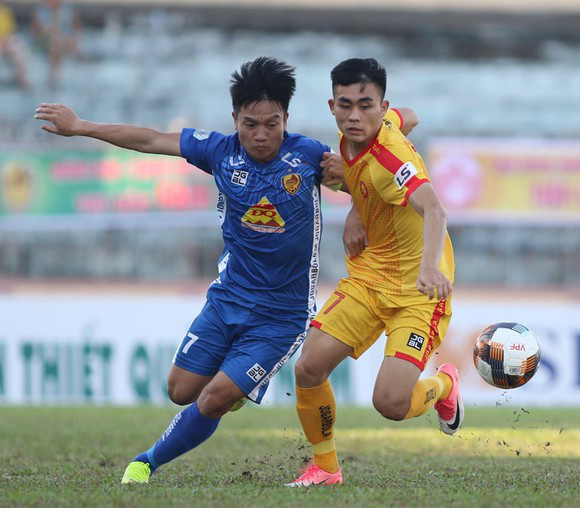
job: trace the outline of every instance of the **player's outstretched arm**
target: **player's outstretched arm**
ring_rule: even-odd
[[[423,218],[423,253],[417,285],[418,290],[422,293],[428,295],[431,300],[435,295],[439,299],[445,299],[452,293],[452,284],[438,268],[443,252],[446,234],[446,213],[430,183],[424,183],[409,196],[409,203]]]
[[[141,152],[180,156],[180,133],[163,133],[156,130],[138,126],[119,124],[100,124],[81,119],[74,110],[62,104],[42,103],[35,113],[35,118],[49,122],[40,127],[50,133],[68,137],[73,136],[83,136],[98,139],[120,147]]]
[[[413,109],[409,108],[396,108],[399,113],[403,119],[403,124],[401,128],[401,132],[406,136],[419,124],[419,118],[417,114]]]

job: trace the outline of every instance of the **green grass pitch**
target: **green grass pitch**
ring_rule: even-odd
[[[127,462],[137,453],[149,447],[165,428],[178,409],[172,407],[104,408],[91,407],[69,408],[0,407],[0,506],[162,506],[307,507],[388,506],[551,507],[580,506],[580,409],[539,409],[501,406],[492,408],[468,408],[463,428],[452,438],[437,431],[436,413],[407,422],[387,422],[371,409],[339,408],[336,435],[345,481],[345,485],[324,488],[288,489],[282,483],[292,480],[310,451],[301,435],[293,407],[265,408],[246,407],[237,413],[226,415],[214,436],[199,448],[159,470],[148,485],[121,486],[120,480]]]

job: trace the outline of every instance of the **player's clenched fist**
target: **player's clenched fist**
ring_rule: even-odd
[[[322,176],[322,183],[329,187],[337,186],[343,183],[344,176],[343,172],[341,155],[331,152],[324,152],[322,161],[321,161],[320,165],[323,169]]]
[[[44,120],[52,123],[44,124],[40,127],[47,132],[64,136],[72,136],[81,134],[82,121],[78,116],[74,110],[62,104],[42,103],[35,113],[35,119]]]

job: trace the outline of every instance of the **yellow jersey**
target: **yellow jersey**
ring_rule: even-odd
[[[419,187],[430,180],[423,160],[413,145],[403,134],[400,129],[403,119],[396,110],[388,109],[378,134],[368,147],[350,161],[345,155],[344,144],[346,140],[339,132],[339,139],[345,177],[353,200],[358,210],[368,238],[368,246],[359,256],[346,260],[349,276],[370,288],[391,296],[394,302],[404,305],[427,302],[429,297],[419,292],[416,286],[423,253],[423,219],[411,206],[407,206],[408,198]],[[447,233],[439,269],[452,282],[454,277],[454,261],[451,241]]]

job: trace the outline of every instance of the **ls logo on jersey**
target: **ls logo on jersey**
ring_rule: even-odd
[[[278,212],[275,206],[270,203],[267,197],[263,197],[258,204],[251,206],[246,212],[241,220],[241,225],[255,231],[266,233],[283,233],[285,230],[285,222]]]
[[[411,161],[409,161],[402,165],[397,172],[394,177],[397,185],[400,190],[408,183],[410,179],[418,173],[418,171]]]
[[[291,173],[293,174],[285,175],[282,179],[282,184],[284,188],[289,194],[293,195],[297,192],[300,187],[302,179],[301,175],[296,173]]]
[[[229,159],[229,165],[232,167],[239,167],[245,164],[245,161],[241,156],[237,155],[233,156],[232,154]]]
[[[292,152],[288,152],[280,159],[284,162],[294,168],[298,167],[301,163],[303,161],[297,157],[292,158]]]

